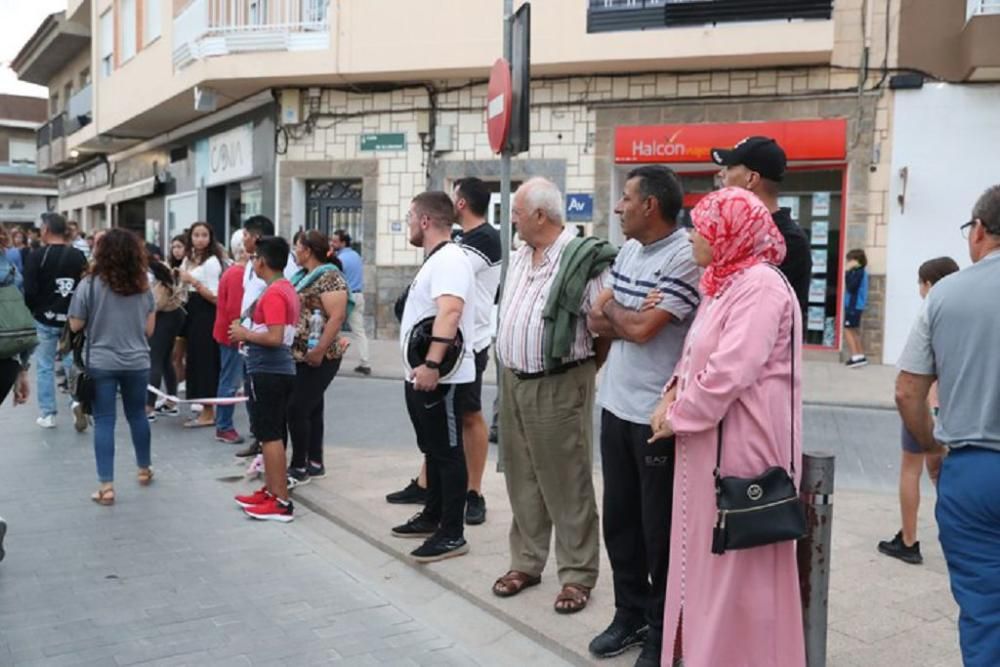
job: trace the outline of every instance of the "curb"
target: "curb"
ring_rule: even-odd
[[[503,611],[497,607],[486,603],[478,596],[432,569],[426,568],[410,560],[397,549],[393,548],[388,541],[384,541],[360,528],[347,519],[330,510],[323,504],[302,495],[296,495],[295,501],[311,511],[361,539],[452,593],[456,594],[510,627],[517,632],[572,664],[584,667],[594,665],[594,660],[586,653],[579,653],[560,643],[517,617]],[[327,491],[335,499],[337,507],[350,507],[354,502],[333,492]],[[308,489],[303,488],[298,491],[308,493]]]

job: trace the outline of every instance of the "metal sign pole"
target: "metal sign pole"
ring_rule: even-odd
[[[500,230],[502,250],[502,256],[500,286],[500,296],[502,304],[503,292],[510,259],[510,252],[512,240],[512,228],[510,216],[511,176],[511,154],[508,140],[501,153],[501,164],[500,175],[501,197]],[[513,0],[504,0],[503,9],[503,56],[507,62],[511,61],[513,48],[512,43],[512,32]],[[502,377],[498,357],[494,355],[497,360],[496,367],[498,397],[502,395]],[[497,472],[503,472],[502,455],[502,438],[498,438],[498,451]],[[498,411],[501,407],[498,399],[497,405]]]

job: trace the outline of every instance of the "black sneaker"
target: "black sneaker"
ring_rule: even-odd
[[[372,372],[370,366],[360,365],[354,369],[355,372],[365,376],[370,376]]]
[[[7,525],[5,521],[0,517],[0,562],[5,558],[5,552],[3,546],[4,537],[7,530]]]
[[[308,473],[310,478],[315,479],[320,479],[326,476],[325,466],[322,464],[317,464],[310,462],[307,467]]]
[[[900,530],[891,541],[880,541],[877,548],[879,552],[888,556],[893,557],[910,564],[921,564],[923,561],[920,549],[920,542],[918,541],[910,546],[905,546]]]
[[[661,663],[662,639],[648,636],[646,641],[643,643],[642,650],[633,667],[659,667]]]
[[[254,457],[263,452],[258,441],[254,440],[245,448],[235,453],[235,457],[245,458]]]
[[[309,483],[310,477],[308,470],[305,468],[292,468],[290,467],[287,472],[287,481],[289,490]]]
[[[469,552],[469,546],[464,538],[448,538],[432,537],[410,554],[417,562],[424,563],[434,562],[463,555]]]
[[[854,369],[861,368],[867,366],[869,362],[866,357],[862,356],[861,358],[855,359],[851,359],[846,362],[846,367],[850,369]]]
[[[393,536],[403,538],[428,538],[432,536],[438,528],[438,522],[429,520],[424,517],[423,512],[415,515],[404,524],[392,528],[391,532]]]
[[[427,496],[427,489],[419,486],[416,479],[412,479],[408,485],[403,489],[386,495],[386,501],[391,504],[425,504]]]
[[[592,655],[601,658],[607,658],[619,655],[632,648],[643,644],[648,634],[649,626],[643,621],[629,621],[623,618],[620,614],[616,614],[615,618],[607,628],[590,642],[588,649]]]
[[[479,525],[485,523],[486,517],[486,506],[484,497],[480,494],[473,490],[468,490],[467,495],[465,517],[465,523],[468,525]]]
[[[169,405],[165,403],[156,408],[155,412],[160,415],[167,416],[180,416],[180,410],[177,405]]]

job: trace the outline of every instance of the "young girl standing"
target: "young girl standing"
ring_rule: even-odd
[[[910,433],[903,426],[901,439],[902,453],[899,487],[901,518],[901,529],[891,540],[878,542],[878,550],[882,553],[912,564],[922,564],[922,557],[917,539],[917,517],[920,501],[920,481],[925,465],[931,479],[935,481],[941,462],[941,456],[926,454]],[[959,270],[957,263],[951,257],[942,257],[926,261],[918,270],[918,279],[920,295],[925,298],[933,285],[946,276]],[[936,384],[931,389],[930,400],[932,412],[937,410]]]

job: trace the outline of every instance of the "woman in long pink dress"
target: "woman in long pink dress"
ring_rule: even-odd
[[[692,212],[695,230],[692,236],[695,261],[706,268],[701,286],[705,298],[685,343],[685,349],[667,393],[652,418],[654,431],[677,434],[670,561],[665,609],[662,666],[671,667],[675,656],[683,657],[685,667],[805,667],[801,608],[794,541],[712,555],[711,548],[716,506],[713,472],[716,461],[717,427],[725,419],[721,472],[723,476],[755,477],[773,465],[786,467],[801,458],[801,402],[799,362],[792,373],[792,358],[801,358],[801,314],[792,290],[776,267],[785,256],[785,243],[766,208],[755,195],[741,189],[729,188],[708,195]]]

